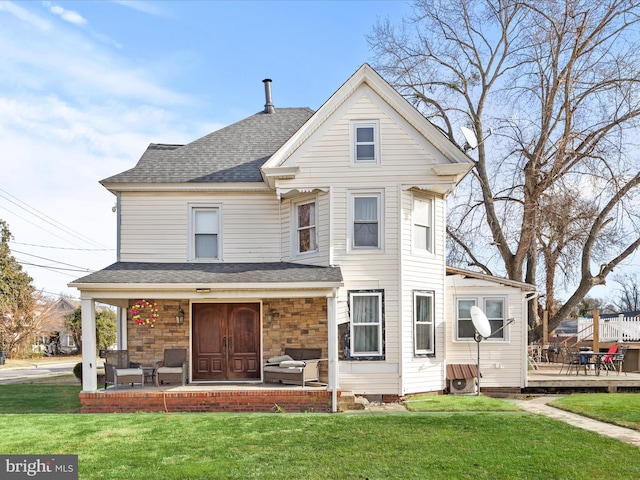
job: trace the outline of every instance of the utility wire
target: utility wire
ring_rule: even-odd
[[[22,216],[16,213],[1,205],[0,206],[0,207],[24,221],[32,225],[41,230],[46,232],[55,237],[67,242],[74,243],[72,244],[78,245],[78,244],[55,233],[50,231],[35,223],[28,220]]]
[[[37,267],[46,269],[74,278],[77,276],[69,274],[63,272],[65,271],[74,272],[78,272],[87,273],[87,270],[80,270],[68,268],[48,266],[46,265],[40,265],[27,262],[16,259],[16,260],[20,265]]]
[[[58,249],[62,250],[85,251],[115,251],[115,248],[98,248],[94,249],[88,248],[80,248],[62,247],[42,245],[28,243],[18,242],[10,239],[9,243],[19,245],[37,247],[41,248]]]
[[[13,250],[13,253],[16,253],[25,255],[52,262],[70,267],[73,267],[81,270],[74,270],[77,271],[83,271],[91,273],[94,270],[87,269],[79,266],[66,263],[40,256],[31,254],[24,252]]]
[[[90,243],[98,247],[103,247],[103,246],[86,236],[62,224],[51,217],[39,211],[25,202],[19,199],[0,187],[0,192],[4,192],[6,195],[0,193],[0,197],[4,198],[13,204],[24,210],[28,213],[35,216],[41,220],[47,223],[69,235]],[[17,202],[10,199],[10,197],[18,201]],[[20,203],[29,208],[23,207]],[[60,227],[61,224],[64,228]]]

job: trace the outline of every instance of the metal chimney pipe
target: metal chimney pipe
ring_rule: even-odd
[[[263,82],[265,86],[265,96],[266,102],[264,106],[264,113],[270,114],[274,113],[275,109],[272,100],[271,89],[271,85],[272,79],[264,79]]]

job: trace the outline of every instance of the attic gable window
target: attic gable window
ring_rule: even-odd
[[[206,205],[189,205],[189,235],[190,239],[189,246],[189,260],[195,261],[221,260],[221,243],[220,239],[221,223],[221,210],[220,206]]]
[[[352,123],[352,164],[357,165],[380,165],[379,142],[379,122],[377,121],[360,121]]]

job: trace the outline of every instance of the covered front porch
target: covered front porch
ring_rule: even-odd
[[[338,411],[338,370],[337,291],[342,283],[339,268],[277,264],[235,264],[203,265],[163,264],[117,264],[70,284],[81,291],[83,342],[83,389],[80,395],[83,412],[182,411],[269,411],[275,407],[291,411]],[[127,352],[129,361],[149,369],[161,362],[165,350],[181,348],[187,351],[187,384],[164,384],[114,388],[98,385],[97,370],[102,364],[96,353],[95,309],[97,301],[118,307],[117,348]],[[286,348],[320,348],[323,359],[318,386],[301,387],[264,383],[264,366],[269,359],[283,354]],[[140,284],[129,283],[135,267],[139,277],[150,280]],[[170,276],[176,283],[161,281]],[[195,278],[203,279],[202,283],[192,283]],[[265,275],[274,280],[265,283]]]

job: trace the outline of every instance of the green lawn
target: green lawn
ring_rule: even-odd
[[[79,413],[80,409],[80,402],[78,394],[81,390],[80,384],[72,385],[54,385],[34,383],[26,384],[0,385],[0,413],[15,413],[19,414],[40,413]]]
[[[19,385],[1,385],[0,390],[0,452],[4,454],[78,454],[80,479],[306,479],[486,479],[572,479],[597,478],[636,479],[640,477],[640,450],[636,447],[544,417],[515,410],[512,403],[486,397],[414,396],[410,408],[431,412],[397,414],[344,413],[334,414],[172,414],[163,413],[113,414],[75,414],[42,412],[74,408],[79,386]],[[39,396],[43,399],[31,403],[27,414],[6,414],[10,410],[16,412],[26,398]]]
[[[552,401],[551,405],[574,413],[637,430],[640,430],[640,394],[628,393],[618,393],[614,394],[575,394]]]
[[[80,479],[210,479],[215,478],[306,479],[473,478],[561,479],[583,479],[587,471],[590,478],[638,478],[640,474],[640,450],[636,447],[572,427],[547,418],[519,413],[428,413],[396,415],[344,414],[126,414],[104,415],[6,415],[1,418],[0,452],[4,454],[78,454]]]

